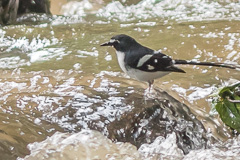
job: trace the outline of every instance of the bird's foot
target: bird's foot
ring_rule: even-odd
[[[146,89],[144,93],[144,97],[148,99],[152,99],[156,98],[157,94],[157,93],[153,87],[150,87]]]

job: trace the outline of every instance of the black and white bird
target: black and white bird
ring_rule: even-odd
[[[132,78],[142,81],[148,82],[150,89],[155,79],[160,78],[172,72],[186,73],[175,65],[180,65],[184,64],[189,65],[195,65],[212,66],[228,68],[233,69],[240,68],[240,65],[235,65],[223,63],[205,62],[201,62],[185,60],[174,60],[170,57],[158,51],[153,50],[140,44],[133,38],[129,36],[124,34],[120,34],[112,37],[109,42],[101,44],[101,46],[111,46],[115,48],[117,56],[118,62],[122,70]]]

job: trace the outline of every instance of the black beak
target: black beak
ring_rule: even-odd
[[[114,44],[110,42],[106,42],[100,45],[101,46],[112,46]]]

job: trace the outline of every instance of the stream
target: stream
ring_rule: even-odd
[[[159,50],[175,59],[182,59],[240,64],[240,2],[232,0],[225,1],[185,0],[124,0],[120,1],[84,0],[80,1],[52,0],[51,4],[53,16],[30,14],[19,17],[17,25],[0,26],[0,159],[6,160],[17,159],[21,160],[50,159],[118,159],[135,160],[144,159],[150,160],[167,159],[189,160],[193,159],[240,159],[240,137],[233,134],[229,127],[225,126],[212,106],[212,95],[217,92],[219,88],[240,80],[240,71],[222,68],[184,65],[179,67],[187,72],[186,74],[172,73],[155,81],[154,86],[155,92],[152,98],[146,98],[144,94],[148,84],[130,78],[122,72],[118,64],[115,50],[111,47],[100,47],[101,44],[109,40],[112,36],[123,33],[134,37],[138,42],[155,50]]]

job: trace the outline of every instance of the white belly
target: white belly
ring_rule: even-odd
[[[156,79],[160,78],[170,73],[171,72],[156,71],[158,72],[148,72],[135,69],[131,69],[127,71],[127,74],[132,78],[136,79],[140,81],[146,81],[146,82]]]

